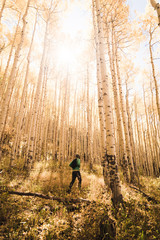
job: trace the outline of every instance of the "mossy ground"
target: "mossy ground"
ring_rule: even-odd
[[[124,198],[124,206],[121,206],[117,212],[113,207],[110,198],[110,194],[105,187],[103,182],[102,169],[96,165],[91,173],[87,165],[82,165],[82,188],[81,192],[78,190],[77,181],[74,185],[71,193],[67,195],[67,191],[71,178],[71,172],[66,162],[62,169],[58,168],[57,163],[46,163],[36,163],[32,171],[27,175],[24,171],[13,168],[9,172],[7,168],[3,168],[0,178],[0,183],[1,189],[7,188],[18,191],[25,192],[34,192],[61,197],[76,198],[84,198],[93,201],[91,204],[65,204],[50,200],[46,200],[34,197],[19,196],[6,193],[2,193],[0,199],[0,239],[36,239],[58,239],[63,240],[68,239],[81,240],[85,239],[90,240],[94,239],[99,240],[115,239],[120,240],[125,239],[145,240],[160,239],[160,205],[149,202],[143,196],[123,183],[122,186],[122,191]],[[141,177],[140,179],[143,191],[160,201],[160,178],[155,178]]]

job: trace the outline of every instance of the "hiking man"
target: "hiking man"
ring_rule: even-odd
[[[71,189],[77,177],[79,182],[78,185],[79,189],[81,189],[81,181],[80,166],[80,157],[77,153],[76,156],[76,157],[69,165],[72,169],[72,180],[69,186],[69,188],[67,192],[70,193],[71,191]]]

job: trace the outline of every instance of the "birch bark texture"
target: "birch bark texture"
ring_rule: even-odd
[[[36,133],[36,128],[38,115],[38,111],[40,102],[40,98],[42,90],[43,76],[43,72],[44,74],[46,56],[48,39],[48,30],[50,17],[50,13],[49,15],[46,22],[44,40],[43,51],[40,66],[39,74],[37,82],[36,90],[34,98],[34,102],[32,115],[31,120],[31,125],[29,133],[30,137],[29,142],[28,157],[27,155],[26,167],[31,167],[34,160],[33,158],[34,150],[34,145]]]
[[[0,22],[1,24],[1,20],[4,8],[5,8],[6,0],[3,0],[2,5],[0,12]]]
[[[23,117],[24,117],[25,103],[27,93],[28,79],[30,64],[31,53],[34,37],[36,28],[37,20],[37,13],[36,15],[35,22],[32,36],[27,58],[27,65],[25,77],[23,88],[21,99],[21,101],[18,115],[19,117],[19,121],[17,122],[16,131],[16,135],[14,141],[12,152],[12,157],[10,158],[14,159],[15,157],[16,151],[17,153],[17,148],[19,144],[19,142],[21,138],[21,133]]]
[[[155,86],[156,99],[157,113],[158,111],[159,120],[160,122],[160,108],[159,95],[158,86],[158,82],[156,76],[154,61],[153,58],[154,60],[153,56],[152,43],[153,34],[155,30],[154,28],[153,31],[150,27],[149,31],[149,35],[150,37],[149,42],[149,46],[150,58],[152,70],[152,74]]]
[[[96,53],[96,57],[97,73],[97,77],[98,95],[98,108],[99,114],[100,128],[101,146],[101,158],[104,159],[105,159],[106,140],[106,134],[104,113],[103,99],[102,86],[101,78],[100,65],[99,49],[98,36],[98,31],[96,21],[95,9],[94,2],[93,0],[93,6],[92,10],[93,18],[93,23],[95,35]],[[103,160],[102,161],[103,163]]]
[[[120,158],[119,161],[121,165],[123,170],[124,176],[127,182],[129,182],[128,162],[127,160],[126,147],[123,132],[122,125],[122,121],[120,109],[121,109],[120,107],[118,95],[118,90],[116,74],[115,61],[115,56],[117,56],[117,47],[114,41],[114,28],[113,21],[112,19],[111,28],[111,39],[112,51],[112,55],[111,53],[109,36],[108,27],[107,25],[107,42],[109,59],[110,65],[110,69],[111,73],[113,90],[114,100],[115,111],[117,120],[117,130],[119,142],[118,147],[119,149],[117,150],[119,158]]]
[[[13,87],[16,73],[17,67],[18,62],[20,53],[24,39],[24,36],[27,23],[26,20],[26,15],[27,17],[30,1],[31,0],[28,0],[25,12],[22,19],[23,19],[23,26],[21,31],[20,42],[16,50],[15,55],[15,56],[11,72],[9,78],[7,89],[4,95],[2,102],[2,106],[0,114],[0,139],[1,139],[5,125],[7,115],[7,111],[8,109]]]
[[[110,186],[112,193],[112,200],[115,205],[117,203],[123,200],[122,199],[121,189],[118,171],[117,163],[116,159],[115,142],[113,123],[112,111],[110,95],[110,86],[108,77],[107,72],[105,58],[105,46],[103,32],[102,17],[103,17],[99,0],[95,0],[94,2],[93,0],[93,7],[95,7],[97,18],[98,35],[100,60],[100,68],[102,81],[102,85],[103,99],[105,111],[106,134],[106,160],[108,163],[109,168]]]
[[[153,8],[157,11],[158,19],[158,26],[160,26],[160,4],[158,3],[154,0],[150,0],[150,2]]]

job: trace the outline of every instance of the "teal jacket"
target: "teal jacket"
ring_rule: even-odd
[[[78,158],[76,159],[74,159],[69,165],[72,169],[74,171],[80,171],[80,159]]]

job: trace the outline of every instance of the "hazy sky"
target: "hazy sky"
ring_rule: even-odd
[[[128,3],[130,7],[130,14],[131,18],[134,18],[135,14],[134,15],[135,10],[140,13],[144,13],[145,12],[145,8],[148,2],[148,0],[127,0]]]

